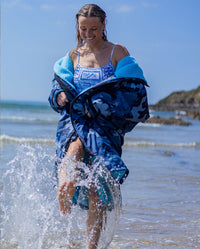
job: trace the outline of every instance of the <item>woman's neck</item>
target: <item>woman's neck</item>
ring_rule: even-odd
[[[107,43],[109,42],[103,40],[101,41],[100,42],[93,45],[90,45],[86,43],[84,47],[87,51],[88,52],[94,53],[95,52],[100,51],[105,48],[107,47]]]

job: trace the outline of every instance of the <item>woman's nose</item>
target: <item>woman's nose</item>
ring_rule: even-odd
[[[92,31],[91,30],[87,30],[86,35],[88,37],[90,37],[92,35]]]

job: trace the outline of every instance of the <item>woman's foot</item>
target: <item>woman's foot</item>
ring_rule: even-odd
[[[63,215],[70,214],[71,212],[72,200],[75,190],[75,186],[73,181],[70,181],[67,185],[67,182],[64,182],[59,189],[58,196],[58,198],[60,210]]]

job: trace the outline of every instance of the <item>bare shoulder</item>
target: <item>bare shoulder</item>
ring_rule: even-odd
[[[118,44],[117,44],[114,50],[113,57],[113,64],[116,66],[119,61],[125,57],[130,55],[126,47],[122,45]]]
[[[69,54],[71,60],[74,66],[75,63],[76,64],[78,56],[78,52],[76,48],[72,50],[71,50]]]

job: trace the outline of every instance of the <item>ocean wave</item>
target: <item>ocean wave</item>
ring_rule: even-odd
[[[161,125],[163,124],[155,123],[138,123],[137,126],[140,127],[145,127],[143,128],[147,127],[151,127],[155,128],[163,126]]]
[[[125,139],[125,141],[124,146],[127,147],[180,147],[195,148],[200,147],[200,142],[196,142],[170,143],[163,143],[144,141],[130,141],[127,139]],[[0,135],[0,145],[13,144],[21,144],[25,143],[30,144],[45,144],[54,145],[55,141],[55,139],[36,138],[32,138],[18,137],[6,135]]]
[[[54,144],[55,142],[55,140],[53,139],[35,138],[31,138],[19,137],[4,135],[0,135],[0,145],[3,146],[1,145],[12,144],[21,144],[25,143],[32,144]]]
[[[127,147],[178,147],[176,148],[181,147],[179,148],[184,147],[193,148],[200,147],[200,142],[190,142],[174,143],[160,143],[156,142],[140,141],[127,141],[125,140],[124,146]]]
[[[48,102],[39,102],[23,101],[11,101],[1,100],[0,103],[2,108],[9,109],[13,110],[13,109],[30,110],[50,110],[51,108]]]
[[[49,122],[47,123],[51,122],[55,123],[58,122],[58,119],[54,118],[43,118],[29,117],[13,116],[3,116],[0,118],[1,120],[12,121],[28,122]]]

